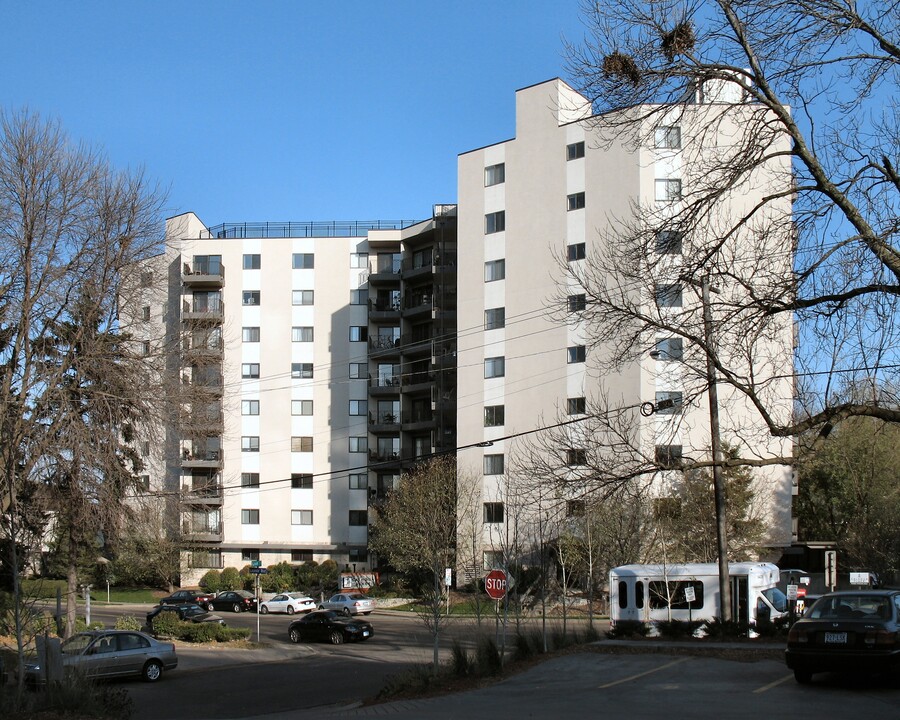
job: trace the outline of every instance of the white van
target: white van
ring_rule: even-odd
[[[634,564],[617,567],[611,570],[609,576],[609,603],[611,624],[621,621],[638,621],[646,623],[673,620],[711,620],[719,615],[719,576],[717,563],[687,563],[683,564]],[[786,595],[777,587],[780,577],[778,566],[770,563],[738,562],[729,564],[732,619],[746,623],[773,620],[786,614],[788,609]]]

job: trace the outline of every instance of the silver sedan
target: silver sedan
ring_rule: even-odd
[[[311,598],[301,593],[281,593],[268,600],[261,602],[260,609],[260,614],[275,613],[282,613],[293,614],[296,612],[308,612],[316,609],[315,601]]]
[[[357,592],[340,593],[333,596],[319,605],[319,609],[333,610],[342,613],[347,616],[360,614],[369,615],[375,608],[375,600]]]

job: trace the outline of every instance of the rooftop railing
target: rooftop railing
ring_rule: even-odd
[[[295,238],[318,237],[363,237],[371,230],[389,230],[402,229],[415,224],[414,220],[400,220],[392,221],[377,220],[373,221],[335,221],[223,223],[200,232],[200,239],[212,238],[221,239],[239,238]]]

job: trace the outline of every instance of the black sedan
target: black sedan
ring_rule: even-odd
[[[257,601],[255,596],[251,593],[247,591],[226,591],[218,594],[207,604],[210,610],[229,610],[234,612],[253,611],[257,610]]]
[[[225,626],[223,618],[213,613],[208,612],[205,608],[195,604],[180,604],[178,605],[160,605],[148,612],[146,618],[148,630],[152,633],[153,629],[153,622],[161,613],[174,614],[179,620],[197,623],[217,623]]]
[[[296,644],[303,641],[328,641],[334,644],[353,641],[364,641],[373,636],[374,632],[372,625],[366,621],[347,618],[333,611],[322,610],[312,612],[302,618],[291,623],[288,631],[289,639]]]
[[[810,683],[813,673],[835,671],[883,672],[900,666],[900,590],[861,590],[830,593],[820,597],[790,629],[785,661],[799,683]]]
[[[183,589],[175,592],[168,596],[161,599],[159,604],[164,605],[188,603],[192,604],[196,603],[209,609],[208,604],[213,598],[213,594],[198,590],[191,590]]]

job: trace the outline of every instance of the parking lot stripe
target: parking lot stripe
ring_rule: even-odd
[[[654,673],[692,659],[688,657],[684,657],[650,670],[598,686],[598,689],[603,689],[634,680]]]
[[[787,675],[779,679],[757,689],[752,692],[755,694],[762,693],[792,679],[794,675]]]

